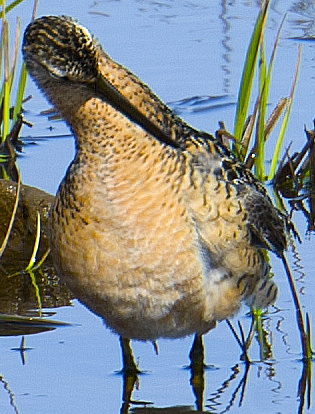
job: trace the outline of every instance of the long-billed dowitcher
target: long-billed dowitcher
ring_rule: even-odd
[[[219,139],[191,127],[173,113],[153,92],[128,70],[111,60],[91,34],[71,18],[47,16],[33,21],[25,31],[23,46],[24,58],[29,72],[39,87],[69,125],[75,137],[76,153],[58,190],[51,212],[51,249],[57,272],[68,284],[76,296],[94,312],[103,318],[108,327],[120,335],[123,347],[128,345],[130,339],[154,341],[158,338],[177,338],[192,334],[201,336],[213,327],[216,321],[225,319],[236,312],[242,299],[248,298],[267,284],[269,268],[263,254],[263,249],[268,249],[281,256],[286,247],[285,220],[273,205],[264,188]],[[272,302],[276,294],[276,286],[270,282],[263,296],[262,305]]]

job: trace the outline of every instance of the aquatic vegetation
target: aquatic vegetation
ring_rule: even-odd
[[[269,0],[262,3],[261,10],[257,18],[247,52],[244,64],[239,90],[234,125],[234,134],[235,140],[233,144],[233,151],[249,168],[254,167],[256,176],[263,181],[273,179],[276,173],[280,151],[289,116],[297,78],[300,61],[301,49],[299,46],[294,79],[289,97],[281,98],[267,120],[266,117],[269,89],[273,70],[273,65],[281,30],[285,17],[283,18],[276,37],[268,66],[266,62],[264,40],[264,30],[269,4]],[[279,133],[275,141],[274,153],[269,172],[266,176],[265,171],[265,143],[272,130],[284,111],[284,114]],[[251,114],[248,114],[249,101],[251,96],[256,94],[253,91],[253,80],[256,69],[258,73],[258,79],[259,89],[254,108]],[[250,144],[253,139],[255,141],[250,149]],[[252,137],[255,129],[255,138]]]
[[[13,51],[10,63],[10,51],[9,24],[5,15],[23,1],[17,0],[6,6],[4,0],[2,0],[2,11],[1,9],[2,24],[0,46],[0,77],[2,80],[2,85],[0,95],[0,130],[1,132],[0,147],[1,176],[10,178],[17,181],[17,173],[14,161],[15,157],[15,148],[22,125],[24,122],[22,114],[22,105],[24,98],[24,93],[27,75],[25,64],[21,64],[15,99],[13,97],[13,85],[15,81],[17,69],[17,60],[19,52],[20,28],[20,19],[17,17],[15,32],[15,36],[13,40]],[[37,4],[35,0],[33,12],[34,17]]]
[[[296,187],[297,183],[295,172],[299,164],[296,157],[281,163],[278,169],[278,161],[282,139],[285,131],[293,97],[298,70],[298,62],[295,73],[295,79],[288,97],[281,100],[268,119],[266,121],[266,113],[268,94],[276,48],[279,36],[278,34],[268,66],[266,62],[263,35],[269,2],[265,2],[259,15],[250,44],[243,73],[236,113],[235,122],[233,149],[239,158],[249,167],[253,167],[256,175],[262,180],[268,179],[280,186],[290,180]],[[12,108],[10,94],[16,68],[16,56],[15,54],[10,67],[9,58],[8,25],[3,12],[1,53],[4,70],[3,71],[4,81],[1,98],[3,103],[2,128],[1,133],[5,158],[14,156],[14,146],[10,144],[18,137],[20,128],[22,124],[21,112],[26,76],[24,63],[21,69],[18,92],[14,105]],[[270,170],[265,174],[265,158],[264,154],[265,142],[274,125],[284,112],[284,115],[276,145]],[[257,68],[259,80],[259,94],[253,110],[253,114],[248,119],[248,109],[252,88],[252,82]],[[262,353],[262,358],[268,358],[268,346],[265,342],[259,310],[253,314],[261,344],[265,349]],[[308,166],[303,165],[298,176],[299,188],[305,187],[305,182],[312,183],[310,176],[314,175],[311,162]],[[303,358],[311,358],[311,353],[310,335],[301,324],[300,328],[303,336]],[[245,351],[248,347],[251,340],[246,340],[243,333],[240,343]],[[25,269],[31,273],[34,266],[34,263]],[[19,2],[13,2],[10,6],[15,7]],[[283,174],[289,169],[290,174]],[[35,242],[34,256],[36,251],[36,244]],[[312,144],[308,144],[308,150]],[[6,12],[10,11],[7,7]]]
[[[291,177],[282,173],[283,165],[278,166],[280,150],[289,117],[296,84],[300,61],[301,47],[299,47],[294,79],[289,97],[281,100],[271,115],[268,121],[266,121],[266,110],[268,99],[268,94],[274,60],[283,20],[280,26],[268,67],[266,63],[264,41],[264,28],[268,9],[269,1],[265,1],[257,18],[247,52],[240,84],[235,118],[233,152],[249,167],[254,167],[256,176],[262,180],[272,180],[277,177],[276,186],[287,186],[287,181]],[[291,272],[286,260],[282,259],[287,275],[297,315],[297,322],[301,338],[303,358],[308,359],[312,353],[310,337],[306,331],[301,308]],[[284,115],[276,142],[269,172],[266,177],[265,170],[265,142],[272,129],[279,118],[282,111],[284,111]],[[247,118],[249,102],[252,93],[254,72],[258,71],[259,92],[252,115]],[[254,325],[252,326],[257,327],[263,356],[265,345],[261,333],[261,318],[262,314],[259,309],[252,309]],[[256,123],[256,133],[252,149],[249,149],[254,127]],[[308,168],[301,176],[303,181],[310,171]],[[311,137],[308,142],[312,142]],[[291,173],[295,171],[291,169]]]

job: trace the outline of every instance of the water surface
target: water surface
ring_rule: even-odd
[[[224,121],[228,130],[232,131],[238,86],[247,45],[259,7],[256,1],[238,1],[174,0],[148,1],[140,0],[100,1],[74,0],[49,2],[39,0],[38,15],[63,14],[75,17],[95,34],[104,48],[112,57],[132,70],[187,121],[196,127],[214,133],[220,120]],[[73,326],[26,337],[25,366],[18,351],[11,350],[20,346],[20,337],[2,337],[0,352],[0,371],[3,387],[0,392],[0,413],[40,414],[119,413],[122,400],[122,377],[114,373],[121,368],[118,338],[102,325],[102,321],[74,300],[73,306],[56,308],[54,319],[73,323]],[[265,324],[272,350],[272,357],[261,363],[256,340],[249,353],[253,363],[246,374],[246,365],[240,359],[240,350],[225,321],[205,336],[206,362],[214,367],[205,372],[204,411],[214,413],[224,412],[265,414],[278,413],[288,414],[300,412],[301,402],[297,394],[303,367],[293,305],[284,272],[278,259],[272,256],[272,265],[280,293],[275,309],[271,309]],[[284,149],[293,140],[292,149],[299,150],[305,141],[304,125],[311,129],[314,116],[315,89],[314,70],[314,33],[315,11],[311,1],[297,2],[280,0],[272,2],[267,22],[266,39],[266,51],[269,55],[282,17],[287,13],[279,44],[271,86],[270,111],[280,98],[289,94],[294,73],[298,43],[303,45],[300,72],[290,120],[285,138]],[[133,394],[133,400],[151,402],[145,410],[142,405],[132,405],[133,412],[168,413],[193,412],[195,408],[195,398],[190,383],[190,371],[182,368],[189,363],[188,355],[192,338],[174,341],[158,340],[159,356],[156,355],[151,344],[134,343],[133,348],[141,369],[146,370]],[[25,127],[22,134],[28,143],[18,163],[24,183],[54,193],[73,154],[73,141],[66,126],[60,121],[50,121],[38,113],[50,107],[29,79],[26,92],[34,97],[25,106],[25,118],[35,125],[32,129]],[[314,321],[314,294],[313,271],[314,235],[305,235],[307,226],[301,213],[295,213],[295,219],[304,243],[297,247],[299,262],[289,253],[289,260],[293,270],[302,265],[302,274],[294,272],[304,308]],[[16,14],[22,16],[22,28],[26,26],[31,12],[32,0],[25,0],[24,4],[8,17],[13,21]],[[239,318],[247,330],[250,322],[245,306],[233,321],[235,326]],[[267,156],[272,156],[272,142]]]

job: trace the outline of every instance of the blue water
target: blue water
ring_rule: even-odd
[[[90,29],[111,56],[134,72],[143,80],[166,102],[170,102],[186,121],[199,128],[213,133],[222,119],[228,130],[232,131],[238,86],[247,45],[259,7],[255,1],[226,1],[216,2],[205,0],[178,1],[174,0],[148,1],[143,0],[97,1],[50,1],[40,0],[37,15],[62,14],[73,16]],[[102,325],[102,321],[74,300],[73,307],[56,309],[55,319],[71,323],[75,326],[26,337],[26,346],[33,349],[25,352],[26,365],[22,365],[19,353],[10,349],[19,346],[20,337],[1,338],[0,359],[0,380],[4,385],[0,392],[0,412],[5,414],[17,412],[21,414],[119,413],[122,399],[122,377],[115,373],[121,366],[118,338]],[[230,412],[246,414],[297,413],[300,403],[297,393],[303,366],[300,360],[300,345],[290,293],[281,263],[273,256],[272,263],[279,290],[277,309],[271,309],[266,325],[274,356],[266,362],[260,362],[259,349],[254,339],[249,355],[254,363],[250,366],[242,400],[241,395],[245,365],[240,360],[241,351],[225,322],[205,336],[206,363],[215,367],[206,371],[204,397],[205,412],[223,413],[230,406]],[[266,54],[269,56],[279,26],[284,14],[288,12],[281,35],[276,58],[269,102],[270,112],[280,98],[289,94],[294,73],[299,41],[295,39],[304,36],[300,72],[290,120],[284,142],[284,149],[293,140],[292,149],[299,150],[305,141],[304,124],[311,129],[315,110],[314,43],[310,38],[314,33],[315,9],[311,2],[296,2],[280,0],[271,2],[266,31]],[[133,400],[152,402],[152,412],[177,413],[195,409],[195,399],[189,382],[190,372],[182,368],[189,363],[188,356],[192,338],[174,341],[158,341],[160,355],[156,355],[151,344],[134,343],[133,348],[140,367],[147,372],[141,376],[139,387],[133,392]],[[36,140],[36,146],[27,145],[18,163],[23,182],[54,193],[73,154],[73,141],[66,126],[60,121],[50,121],[39,113],[50,106],[29,79],[26,92],[34,97],[25,106],[25,118],[34,124],[32,130],[24,126],[22,134],[28,142]],[[314,236],[305,236],[306,225],[301,213],[296,213],[295,219],[303,240],[298,250],[305,277],[296,283],[304,308],[314,320],[314,295],[313,270]],[[8,17],[11,22],[20,14],[23,30],[29,20],[32,6],[32,0],[26,0]],[[247,331],[250,321],[245,306],[233,321],[235,327],[239,318]],[[163,407],[165,411],[153,411],[153,407]],[[290,265],[295,268],[292,257],[289,253]],[[212,101],[207,96],[221,98]],[[272,155],[272,143],[268,155]]]

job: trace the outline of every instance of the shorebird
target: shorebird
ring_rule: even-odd
[[[103,319],[108,327],[120,336],[126,369],[136,369],[129,346],[129,340],[154,341],[159,338],[177,338],[195,334],[198,339],[216,324],[234,314],[244,299],[258,306],[264,306],[274,301],[278,289],[269,277],[269,268],[264,255],[265,248],[281,257],[287,246],[285,217],[274,207],[264,187],[220,139],[191,127],[170,110],[152,91],[127,69],[113,61],[87,29],[69,17],[45,16],[32,21],[24,33],[23,52],[27,69],[39,88],[64,119],[74,134],[76,153],[60,185],[51,210],[51,249],[56,271],[82,303]]]

